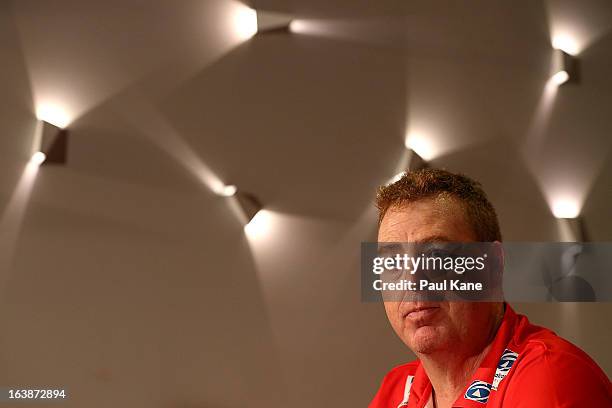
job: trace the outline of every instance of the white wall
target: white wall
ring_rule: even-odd
[[[524,134],[539,98],[544,68],[536,46],[529,66],[511,65],[506,71],[494,57],[466,63],[461,55],[477,55],[482,50],[458,47],[445,54],[446,45],[433,42],[438,48],[417,48],[408,60],[404,46],[377,45],[313,37],[267,37],[233,48],[208,50],[213,57],[183,80],[171,81],[173,55],[160,63],[141,55],[152,67],[150,76],[130,64],[133,83],[104,99],[71,126],[70,162],[65,167],[41,167],[27,201],[14,194],[30,153],[36,118],[30,80],[32,60],[44,68],[45,60],[24,56],[23,39],[32,39],[30,9],[0,1],[0,90],[0,213],[13,229],[0,235],[2,252],[11,263],[2,265],[3,289],[0,299],[0,385],[67,387],[71,396],[64,406],[197,407],[347,406],[367,404],[388,368],[413,358],[388,327],[381,304],[363,304],[359,298],[359,242],[375,238],[374,186],[393,175],[401,154],[406,127],[434,122],[444,138],[460,138],[456,148],[435,159],[434,164],[464,172],[482,181],[499,213],[506,241],[555,241],[559,237],[540,186],[522,160],[518,134]],[[600,157],[583,212],[592,240],[610,240],[612,227],[609,216],[611,171],[609,131],[612,122],[602,106],[609,106],[609,80],[597,72],[610,61],[609,39],[605,36],[584,55],[584,85],[561,95],[551,117],[552,129],[564,129],[565,121],[576,122],[557,153],[554,132],[548,135],[549,148],[563,158],[579,150],[578,158],[564,163],[582,169],[595,149]],[[610,374],[611,370],[609,304],[555,305],[529,304],[514,306],[584,348]],[[267,236],[249,242],[226,200],[213,195],[186,163],[191,156],[208,165],[223,178],[257,193],[272,211],[272,226]],[[528,25],[536,33],[542,24],[537,9]],[[90,27],[64,29],[61,39]],[[85,5],[70,14],[76,19],[89,8]],[[169,89],[146,92],[162,81]],[[155,47],[142,31],[142,46]],[[41,31],[53,39],[53,26]],[[33,22],[46,22],[42,11]],[[105,58],[119,56],[107,48]]]

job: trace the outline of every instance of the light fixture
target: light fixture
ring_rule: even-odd
[[[261,220],[267,216],[261,214],[264,213],[263,206],[257,197],[250,193],[240,190],[234,185],[224,185],[217,190],[218,194],[225,197],[229,200],[230,205],[239,219],[243,222],[245,234],[253,235],[257,231],[262,230],[267,223]]]
[[[234,24],[238,35],[241,39],[246,40],[252,37],[258,33],[283,32],[289,32],[293,17],[288,14],[254,9],[242,5],[236,12],[234,20]]]
[[[267,11],[257,10],[256,14],[257,28],[258,33],[283,32],[289,32],[293,17],[287,14],[283,13],[273,12]]]
[[[587,238],[586,229],[582,217],[576,217],[574,218],[558,218],[557,220],[560,240],[563,242],[586,242]]]
[[[587,240],[587,236],[583,220],[580,216],[580,206],[578,202],[574,200],[560,199],[552,203],[551,209],[554,216],[557,220],[559,230],[559,234],[562,241],[567,242],[584,242]]]
[[[426,168],[428,167],[428,163],[418,154],[413,150],[411,148],[407,148],[407,157],[403,160],[407,160],[406,162],[402,161],[402,166],[405,162],[405,165],[406,170],[399,173],[392,177],[386,184],[393,184],[398,181],[408,172],[414,171]]]
[[[68,136],[68,130],[59,127],[45,121],[39,121],[39,133],[37,141],[38,145],[34,154],[31,159],[32,163],[45,164],[65,164],[67,160]]]
[[[235,197],[241,212],[246,222],[244,224],[248,226],[252,222],[263,207],[258,199],[252,194],[241,191],[236,191],[233,197]]]
[[[553,74],[551,78],[551,81],[558,86],[568,82],[577,82],[578,78],[578,64],[576,58],[564,51],[560,49],[555,49],[553,56]]]
[[[414,171],[426,168],[428,167],[428,164],[426,160],[422,157],[414,150],[410,148],[408,148],[409,159],[408,166],[408,171]]]

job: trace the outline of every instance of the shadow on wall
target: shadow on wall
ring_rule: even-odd
[[[270,35],[257,38],[237,48],[190,80],[183,83],[162,104],[161,111],[185,139],[223,179],[247,191],[256,193],[265,203],[286,211],[318,217],[348,221],[358,217],[365,197],[369,197],[379,183],[393,175],[394,165],[388,158],[400,157],[405,123],[405,57],[391,53],[382,53],[374,48],[297,35]],[[371,163],[389,163],[389,168],[368,165]]]
[[[246,6],[237,1],[212,0],[207,2],[185,1],[179,3],[153,2],[145,9],[138,2],[122,4],[120,8],[109,4],[83,3],[72,0],[59,0],[49,4],[26,0],[14,2],[14,16],[20,30],[22,43],[29,73],[37,106],[61,106],[72,121],[114,95],[165,68],[165,77],[147,90],[153,94],[161,92],[174,81],[179,81],[195,67],[206,65],[244,40],[237,35],[234,21],[236,12]]]
[[[154,210],[132,212],[123,220],[107,217],[94,207],[86,214],[35,200],[30,206],[16,253],[12,277],[1,307],[1,320],[6,330],[0,339],[0,357],[4,368],[0,373],[0,382],[7,384],[58,384],[70,389],[71,398],[67,406],[114,406],[118,401],[134,407],[159,405],[161,401],[188,400],[214,406],[234,406],[250,400],[252,406],[279,406],[284,402],[281,372],[262,295],[242,230],[229,209],[214,197],[167,213],[168,205]],[[148,202],[146,196],[133,189],[124,201]],[[176,227],[155,226],[161,215]],[[104,183],[90,179],[96,188],[103,189]],[[52,182],[51,176],[37,182]]]

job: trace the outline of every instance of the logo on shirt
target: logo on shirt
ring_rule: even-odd
[[[476,380],[471,383],[466,392],[464,396],[465,399],[476,401],[482,403],[486,403],[489,397],[492,385],[484,381]]]
[[[514,363],[518,357],[518,353],[514,352],[509,349],[505,349],[499,361],[494,377],[492,387],[493,390],[497,390],[499,384],[506,376],[510,370]]]
[[[397,408],[404,407],[408,406],[408,405],[410,394],[411,387],[414,380],[414,376],[410,375],[407,378],[405,385],[404,394],[404,398]]]

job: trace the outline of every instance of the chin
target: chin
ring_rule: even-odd
[[[446,342],[445,341],[446,336],[437,327],[427,326],[416,329],[416,331],[407,336],[405,342],[407,345],[413,352],[423,354],[429,354],[444,348]]]

